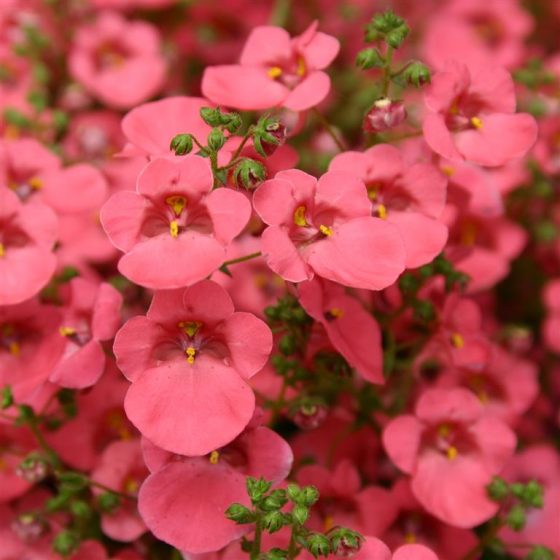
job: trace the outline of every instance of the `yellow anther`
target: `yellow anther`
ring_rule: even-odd
[[[479,130],[483,128],[483,124],[482,120],[478,117],[472,117],[470,120],[471,123],[473,127]]]
[[[187,202],[185,197],[179,195],[175,195],[166,198],[165,201],[167,205],[171,207],[176,216],[180,216],[180,215],[185,207]]]
[[[4,257],[5,255],[5,247],[1,242],[0,244],[0,258]]]
[[[459,108],[457,102],[454,102],[450,108],[449,110],[450,114],[455,115],[457,115],[459,112]]]
[[[139,482],[135,479],[131,477],[130,477],[125,480],[123,487],[125,493],[131,494],[135,494],[138,492],[139,486]]]
[[[76,329],[72,327],[65,326],[61,326],[59,329],[59,333],[63,336],[67,337],[76,334]]]
[[[297,207],[295,211],[294,210],[293,220],[295,225],[302,227],[306,227],[308,224],[306,220],[305,214],[306,212],[306,207],[302,205],[302,206]]]
[[[344,315],[344,311],[343,310],[339,308],[334,307],[329,310],[330,317],[331,316],[334,318],[339,318],[343,316]]]
[[[211,452],[209,458],[209,462],[214,465],[216,465],[219,461],[220,453],[217,451],[215,450]]]
[[[373,201],[377,200],[378,194],[378,189],[374,187],[370,188],[368,188],[368,198],[372,201]]]
[[[177,221],[176,220],[172,220],[174,221],[171,221],[169,227],[170,231],[170,235],[175,238],[178,236],[179,230],[179,226]]]
[[[196,351],[195,348],[189,346],[185,351],[185,352],[187,356],[187,361],[189,364],[193,364],[195,360]]]
[[[442,172],[449,177],[453,176],[455,173],[455,168],[454,168],[451,166],[443,166],[441,169]]]
[[[189,337],[193,337],[200,329],[202,327],[202,323],[197,321],[181,321],[178,325]]]
[[[270,68],[267,72],[267,74],[270,78],[275,79],[280,77],[283,73],[283,69],[277,66],[275,66]]]
[[[36,190],[38,190],[42,188],[43,187],[43,183],[41,179],[37,177],[32,177],[32,178],[28,180],[28,185],[32,188]]]
[[[18,342],[14,341],[13,341],[9,343],[9,351],[12,355],[17,357],[20,353],[20,346]]]
[[[379,218],[382,219],[386,219],[387,217],[387,210],[385,205],[381,204],[380,203],[377,207],[377,213]]]
[[[463,348],[465,344],[463,336],[460,333],[456,332],[451,335],[451,343],[455,348],[459,349]]]
[[[458,455],[458,451],[456,447],[452,446],[450,446],[447,450],[446,452],[447,458],[451,461],[455,459]]]
[[[441,424],[438,428],[438,436],[442,438],[446,438],[450,435],[451,431],[449,425],[445,424]]]
[[[305,76],[307,70],[305,61],[303,57],[299,57],[297,63],[297,65],[296,74],[301,77]]]
[[[332,228],[324,225],[320,225],[319,228],[320,232],[324,235],[326,236],[330,236],[334,233],[333,232]]]
[[[409,532],[405,534],[404,539],[405,543],[410,544],[415,544],[417,540],[416,537],[416,536],[413,532]]]
[[[323,525],[323,532],[325,532],[325,533],[329,531],[333,528],[334,524],[334,520],[333,516],[329,515],[328,515],[324,518]]]

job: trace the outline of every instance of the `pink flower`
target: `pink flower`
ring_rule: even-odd
[[[416,404],[415,415],[402,415],[392,420],[386,427],[383,434],[383,442],[388,455],[398,468],[412,476],[411,483],[413,493],[426,510],[442,521],[456,527],[469,528],[484,522],[496,513],[499,504],[490,500],[486,492],[486,486],[508,461],[515,449],[516,441],[514,433],[503,423],[495,418],[484,415],[482,406],[477,398],[468,390],[458,388],[449,390],[439,389],[426,390]]]
[[[22,477],[17,474],[18,467],[31,451],[35,451],[36,444],[31,433],[25,428],[2,424],[0,424],[0,472],[0,503],[5,503],[25,494],[33,485],[31,481]]]
[[[370,382],[380,384],[384,383],[382,362],[383,356],[381,345],[381,335],[379,327],[372,315],[361,305],[357,299],[346,294],[342,286],[317,278],[313,280],[299,284],[299,291],[300,303],[309,314],[324,327],[332,344],[357,371],[363,378]]]
[[[544,303],[548,313],[543,323],[543,338],[548,348],[557,353],[560,353],[560,279],[554,279],[547,284],[544,293]]]
[[[425,101],[428,111],[423,124],[424,139],[436,153],[451,160],[460,160],[465,159],[484,166],[500,166],[515,158],[525,155],[535,142],[537,135],[537,127],[534,118],[526,113],[514,114],[516,104],[514,84],[510,75],[504,68],[485,66],[474,70],[457,61],[449,61],[442,70],[433,76],[431,84],[425,94]]]
[[[235,312],[231,299],[225,290],[212,281],[202,281],[189,288],[172,291],[156,292],[146,316],[137,316],[128,321],[116,335],[114,349],[119,367],[133,383],[126,396],[125,407],[128,417],[145,436],[162,448],[185,455],[202,455],[228,443],[242,431],[250,420],[254,410],[254,396],[246,381],[260,370],[266,362],[272,346],[272,334],[264,322],[249,313]]]
[[[233,503],[240,503],[249,506],[249,500],[246,489],[246,476],[263,477],[274,482],[279,482],[287,476],[291,468],[293,458],[289,445],[278,435],[266,427],[248,428],[235,440],[205,457],[187,458],[163,453],[147,443],[145,447],[145,460],[152,473],[145,481],[140,489],[138,506],[142,518],[156,537],[186,552],[199,553],[217,550],[251,530],[251,525],[237,525],[225,517],[225,510]]]
[[[199,97],[185,97],[170,97],[141,105],[131,110],[122,120],[122,129],[128,143],[124,150],[122,155],[163,156],[171,155],[170,143],[174,136],[181,133],[189,133],[202,140],[206,138],[211,129],[201,118],[199,112],[202,107],[212,106],[211,102]]]
[[[139,438],[114,442],[105,449],[91,475],[92,480],[113,490],[133,497],[137,495],[140,486],[148,474],[148,470],[144,464]],[[134,501],[123,498],[116,510],[109,513],[102,514],[101,527],[104,533],[112,539],[125,542],[134,541],[145,532],[146,528],[139,515]],[[97,491],[99,495],[103,491]]]
[[[269,227],[262,233],[262,250],[271,269],[288,281],[297,282],[312,279],[315,274],[346,286],[377,290],[385,288],[394,282],[404,268],[405,253],[401,237],[396,227],[380,219],[371,216],[371,205],[364,183],[347,172],[329,171],[318,180],[296,169],[278,172],[275,178],[267,181],[257,189],[253,199],[255,210]]]
[[[121,15],[114,12],[101,12],[94,23],[78,28],[68,62],[72,76],[92,94],[111,107],[123,109],[131,107],[153,96],[162,87],[166,71],[166,64],[160,52],[161,48],[159,35],[155,27],[142,21],[127,22]]]
[[[297,37],[291,38],[286,30],[272,26],[261,26],[254,29],[248,38],[240,58],[240,64],[210,67],[205,70],[202,83],[203,95],[217,104],[244,110],[257,110],[281,106],[294,111],[303,111],[320,103],[327,95],[330,89],[330,79],[323,70],[335,59],[339,49],[339,42],[333,37],[317,31],[318,23],[314,22],[306,31]]]
[[[6,188],[0,188],[0,306],[18,303],[35,295],[49,280],[55,270],[57,261],[52,249],[57,237],[57,219],[55,213],[47,206],[38,202],[22,204],[15,193]]]
[[[352,173],[357,176],[366,184],[373,214],[395,225],[401,233],[407,254],[406,261],[407,268],[414,268],[430,262],[441,252],[447,239],[447,228],[438,220],[444,209],[446,193],[446,178],[433,166],[426,163],[418,163],[407,167],[399,150],[391,145],[379,144],[362,153],[358,152],[344,152],[334,157],[328,169]]]
[[[374,537],[367,536],[358,553],[352,556],[353,560],[438,560],[436,554],[429,548],[423,545],[417,544],[410,544],[399,547],[392,555],[387,546],[380,540]]]
[[[100,379],[105,367],[105,354],[100,342],[112,339],[120,323],[119,309],[122,303],[122,296],[114,287],[107,283],[96,284],[76,277],[70,282],[71,298],[68,306],[65,311],[59,335],[65,339],[64,354],[49,376],[50,381],[62,387],[81,389],[94,385]]]
[[[243,194],[224,188],[212,190],[213,178],[210,164],[207,159],[192,155],[171,160],[162,158],[155,159],[148,164],[138,179],[136,192],[122,191],[113,195],[101,209],[101,222],[113,244],[126,254],[119,261],[119,271],[130,280],[143,286],[155,289],[170,289],[192,284],[206,277],[217,269],[223,262],[227,245],[239,234],[248,221],[251,209],[250,204]]]

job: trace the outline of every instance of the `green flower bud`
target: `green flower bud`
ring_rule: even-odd
[[[297,504],[293,509],[291,513],[293,518],[296,523],[300,525],[304,525],[307,520],[309,516],[309,508],[303,505]]]
[[[434,306],[431,301],[427,300],[418,300],[413,303],[414,317],[424,322],[428,322],[434,319],[435,315],[435,311]]]
[[[553,551],[543,546],[534,546],[530,551],[525,557],[524,560],[554,560],[555,556]]]
[[[192,151],[193,147],[193,138],[191,134],[183,133],[175,136],[171,141],[170,145],[170,149],[174,151],[176,155],[184,155],[188,154]]]
[[[287,491],[288,498],[294,503],[299,503],[301,502],[302,492],[301,488],[296,484],[294,483],[290,483],[292,484],[288,484]]]
[[[316,558],[320,556],[328,556],[330,552],[330,544],[329,539],[325,536],[321,534],[317,533],[310,533],[306,538],[304,545],[307,550]]]
[[[264,511],[276,511],[280,509],[287,503],[288,499],[285,490],[281,489],[277,489],[270,493],[262,502],[261,507]]]
[[[343,527],[339,527],[331,531],[328,535],[331,543],[331,549],[336,556],[349,557],[359,551],[362,545],[363,538],[359,533]]]
[[[98,496],[97,501],[99,507],[102,511],[106,513],[110,513],[116,510],[120,505],[120,499],[118,495],[112,492],[106,492]]]
[[[226,140],[224,133],[218,128],[213,128],[209,134],[207,138],[207,144],[210,149],[215,152],[219,151],[223,146],[225,144]]]
[[[430,83],[431,78],[431,74],[429,68],[421,62],[413,62],[408,65],[402,73],[404,80],[408,83],[417,87]]]
[[[293,335],[287,334],[282,337],[279,342],[279,349],[281,353],[287,356],[292,354],[296,351],[297,345],[295,337]]]
[[[283,527],[290,523],[290,518],[281,512],[277,511],[270,511],[263,516],[262,519],[263,526],[268,532],[273,533],[279,531]]]
[[[257,479],[253,477],[247,477],[246,482],[247,491],[251,501],[255,504],[261,501],[264,496],[270,489],[272,485],[272,482],[269,482],[262,478]]]
[[[287,560],[288,556],[288,555],[287,551],[279,548],[274,548],[269,551],[263,556],[264,560]]]
[[[497,476],[495,476],[492,481],[487,487],[487,492],[491,499],[495,501],[501,501],[509,496],[509,487],[505,480]]]
[[[368,48],[359,52],[356,58],[356,65],[360,68],[365,70],[378,67],[382,67],[385,63],[384,59],[377,49],[373,48]]]
[[[64,530],[57,534],[53,541],[52,546],[54,551],[63,556],[67,556],[77,549],[80,543],[80,539],[77,533],[70,530]]]
[[[89,518],[91,516],[92,512],[91,508],[88,503],[82,500],[76,500],[71,503],[70,510],[73,515],[78,518],[85,519]]]
[[[544,504],[543,488],[536,480],[532,480],[526,483],[522,498],[523,504],[529,507],[538,508],[542,508]]]
[[[395,48],[399,48],[405,40],[410,30],[407,26],[401,26],[391,31],[386,35],[385,40],[391,47]]]
[[[57,478],[61,484],[61,488],[69,492],[77,492],[85,488],[89,485],[89,481],[87,477],[81,473],[78,472],[66,471],[67,472],[57,473]]]
[[[526,514],[525,509],[520,504],[513,506],[506,516],[506,523],[512,530],[517,531],[521,531],[524,527],[526,523]]]
[[[310,508],[314,503],[316,503],[319,498],[319,493],[318,489],[314,486],[307,486],[302,489],[300,497],[302,504]]]
[[[373,28],[380,32],[385,34],[397,29],[401,27],[406,27],[406,23],[404,19],[397,15],[391,10],[388,10],[383,13],[375,15],[372,20],[371,24]]]
[[[420,286],[420,282],[414,275],[410,274],[404,274],[399,278],[398,283],[400,291],[404,294],[414,294],[418,290]]]
[[[13,398],[13,394],[10,386],[6,385],[2,389],[0,393],[0,409],[4,410],[12,406],[14,402]]]
[[[207,124],[212,127],[216,127],[222,125],[222,116],[221,112],[218,108],[204,107],[200,109],[199,113],[203,121]]]
[[[266,179],[266,169],[264,165],[257,161],[249,158],[243,158],[235,167],[233,173],[233,179],[236,186],[250,190],[254,189]]]
[[[238,130],[242,123],[242,119],[240,114],[236,113],[227,113],[222,115],[222,119],[223,127],[229,132],[233,134]]]
[[[228,507],[225,513],[226,517],[231,520],[238,524],[246,524],[254,522],[256,518],[255,513],[245,506],[238,503],[234,503]]]

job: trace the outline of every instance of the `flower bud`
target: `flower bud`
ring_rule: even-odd
[[[506,519],[506,523],[512,530],[517,532],[522,530],[525,525],[526,521],[526,514],[523,506],[518,504],[512,507],[508,513]]]
[[[41,457],[36,454],[31,454],[22,461],[15,471],[18,476],[29,482],[34,483],[41,481],[47,476],[49,467],[47,462]]]
[[[77,549],[80,543],[79,536],[74,532],[70,530],[64,530],[59,533],[55,537],[52,544],[53,550],[63,556],[67,556]]]
[[[501,501],[509,496],[509,487],[505,480],[500,477],[495,476],[492,481],[487,487],[488,494],[492,500],[497,501]]]
[[[288,558],[288,552],[285,550],[278,548],[273,548],[264,555],[263,556],[263,560],[287,560]]]
[[[301,500],[304,506],[311,507],[319,498],[319,492],[315,486],[310,485],[303,488],[301,494]]]
[[[103,512],[110,513],[116,510],[120,505],[120,499],[118,495],[112,492],[105,492],[99,496],[97,500],[99,507]]]
[[[388,98],[381,98],[375,102],[367,114],[364,121],[364,129],[369,132],[378,132],[388,130],[400,124],[406,119],[407,114],[403,101],[395,101]]]
[[[297,484],[293,483],[289,483],[287,489],[287,494],[290,500],[295,503],[299,503],[301,501],[302,491],[300,487]]]
[[[279,342],[279,349],[281,353],[287,356],[292,354],[296,352],[297,347],[297,343],[295,338],[292,334],[287,334],[282,337]]]
[[[246,486],[248,494],[254,504],[255,503],[259,502],[270,489],[272,485],[272,482],[268,482],[262,477],[258,479],[249,476],[246,480]]]
[[[344,528],[338,528],[331,532],[329,536],[331,543],[331,549],[336,556],[346,558],[350,558],[360,550],[362,545],[362,537],[357,532]]]
[[[231,520],[238,524],[244,524],[251,523],[255,521],[255,515],[250,509],[243,505],[238,503],[234,503],[228,507],[225,513],[226,517]]]
[[[359,52],[356,58],[356,65],[360,68],[365,70],[383,66],[385,62],[382,56],[377,49],[373,48],[368,48]]]
[[[207,144],[210,149],[215,152],[220,150],[222,148],[226,141],[225,135],[223,133],[219,128],[213,128],[209,134],[207,138]]]
[[[193,139],[191,134],[185,134],[177,134],[171,141],[170,145],[170,149],[174,151],[176,155],[185,155],[191,152],[193,148]]]
[[[221,111],[217,108],[206,107],[202,107],[199,112],[200,116],[205,123],[212,127],[216,127],[222,125],[222,116]]]
[[[294,521],[300,525],[304,525],[307,520],[309,516],[309,510],[306,506],[297,504],[293,509],[291,513]]]
[[[302,429],[307,430],[315,429],[321,425],[327,417],[328,411],[327,407],[320,403],[305,403],[299,406],[293,415],[292,419],[295,424]]]
[[[288,500],[285,490],[281,489],[277,489],[270,493],[270,495],[265,498],[261,504],[261,508],[266,511],[273,511],[281,509],[287,502]]]
[[[262,116],[253,129],[253,145],[258,154],[264,157],[268,157],[273,154],[276,149],[285,142],[287,132],[285,126],[278,119],[267,116]]]
[[[253,190],[263,182],[266,178],[266,167],[258,161],[247,158],[243,158],[235,167],[233,173],[233,179],[237,187],[244,188],[248,190]]]
[[[327,537],[321,534],[317,533],[312,533],[307,536],[304,546],[316,559],[319,556],[328,556],[330,552],[330,545],[329,541]]]
[[[29,512],[19,515],[11,524],[12,529],[22,541],[29,542],[35,541],[45,534],[48,529],[48,527],[44,521],[40,518],[38,514]]]
[[[524,560],[554,560],[555,556],[553,551],[543,546],[534,546],[526,556],[525,556]]]
[[[283,527],[290,523],[289,517],[281,512],[277,511],[272,511],[265,514],[262,519],[263,526],[268,532],[273,533],[279,531]]]
[[[418,62],[413,62],[405,68],[402,74],[403,77],[406,82],[417,87],[430,83],[431,77],[430,71],[428,67],[422,63]]]
[[[13,394],[10,386],[6,385],[0,392],[0,409],[4,410],[10,407],[14,402],[13,398]]]

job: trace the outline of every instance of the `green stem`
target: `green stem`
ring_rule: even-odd
[[[276,0],[273,11],[271,17],[271,24],[277,26],[281,27],[285,27],[289,19],[291,6],[291,0]]]
[[[137,500],[137,497],[135,496],[118,491],[111,488],[95,481],[89,478],[88,479],[88,483],[90,486],[98,488],[106,492],[114,494],[122,498],[135,501]]]
[[[27,424],[30,430],[47,457],[48,457],[50,463],[55,467],[58,467],[62,464],[55,450],[48,444],[40,430],[37,424],[36,418],[32,418]]]
[[[330,124],[326,118],[319,112],[317,108],[314,108],[313,111],[315,115],[319,120],[321,124],[325,130],[331,137],[334,141],[341,152],[347,150],[344,144]]]
[[[230,265],[236,264],[247,261],[252,259],[257,258],[263,254],[260,252],[256,252],[247,255],[226,261],[222,264],[222,267],[226,267]]]
[[[391,72],[392,60],[394,51],[393,47],[389,46],[386,53],[384,69],[382,86],[381,93],[382,97],[388,97],[391,76]]]
[[[272,410],[272,415],[270,421],[271,428],[278,420],[281,412],[285,404],[285,396],[287,388],[287,384],[284,376],[281,389],[278,396],[271,406]]]
[[[478,544],[474,547],[464,556],[462,560],[473,560],[477,559],[487,546],[496,536],[505,523],[504,519],[495,518],[490,524]]]
[[[294,560],[297,556],[298,552],[296,544],[297,529],[296,526],[292,525],[290,539],[287,552],[288,554],[288,560]]]
[[[398,76],[411,65],[414,61],[408,61],[407,63],[403,65],[400,69],[390,74],[390,78],[394,78]]]
[[[262,532],[261,519],[261,515],[257,507],[257,513],[255,529],[255,536],[252,545],[250,555],[250,560],[258,560],[261,552],[261,542]]]
[[[251,126],[246,133],[238,147],[232,156],[230,162],[226,167],[230,167],[235,161],[239,156],[242,150],[249,139],[252,136],[253,130]]]

